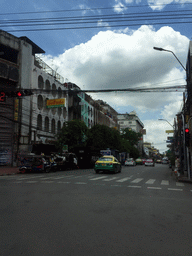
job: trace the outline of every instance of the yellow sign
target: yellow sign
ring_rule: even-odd
[[[174,133],[174,130],[166,130],[166,133]]]
[[[15,103],[14,116],[14,120],[17,121],[18,121],[18,117],[19,107],[19,99],[15,99]]]
[[[47,100],[47,106],[46,104],[47,108],[61,107],[64,107],[65,105],[65,103],[66,99],[64,98],[60,98],[62,99],[55,99]]]

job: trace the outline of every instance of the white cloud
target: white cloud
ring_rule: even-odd
[[[171,53],[167,52],[161,52],[153,50],[153,46],[161,47],[173,51],[182,63],[186,63],[187,52],[189,40],[178,32],[167,26],[163,27],[156,32],[152,26],[142,26],[137,30],[126,29],[122,31],[103,31],[92,37],[88,42],[78,45],[66,51],[62,54],[56,57],[50,56],[45,56],[44,60],[51,66],[59,73],[70,81],[75,83],[83,89],[111,89],[145,87],[160,87],[160,86],[185,84],[185,72]],[[171,123],[175,114],[177,113],[182,100],[182,93],[123,93],[100,94],[94,94],[93,99],[100,98],[107,102],[120,112],[127,107],[129,109],[131,108],[136,110],[139,116],[143,116],[146,119],[154,119],[154,114],[160,115],[155,118],[154,122],[159,118],[168,118]],[[152,124],[145,122],[147,128]]]
[[[156,10],[161,10],[167,5],[173,3],[181,3],[179,4],[191,3],[192,1],[192,0],[148,0],[148,3],[151,8],[151,9]]]

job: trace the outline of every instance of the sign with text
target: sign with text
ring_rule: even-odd
[[[65,106],[66,99],[64,98],[60,98],[62,99],[53,99],[47,100],[47,104],[46,107],[48,108],[63,107]]]
[[[166,130],[166,133],[174,133],[174,130]]]

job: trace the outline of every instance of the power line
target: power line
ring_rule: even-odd
[[[8,15],[17,15],[22,14],[26,15],[31,14],[50,13],[68,12],[76,12],[81,11],[79,12],[86,11],[104,10],[114,10],[115,8],[118,9],[137,8],[140,8],[152,6],[160,7],[168,5],[166,4],[158,4],[160,3],[152,5],[147,4],[139,5],[129,5],[121,6],[115,7],[117,6],[109,7],[104,7],[86,8],[75,9],[61,10],[56,10],[48,11],[50,10],[42,11],[24,12],[19,12],[9,13],[11,12],[5,13],[0,13],[1,16]],[[179,6],[183,5],[183,3],[170,3],[169,6]],[[191,5],[192,3],[185,3],[185,5]]]

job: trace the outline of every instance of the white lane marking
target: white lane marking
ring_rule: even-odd
[[[167,180],[162,180],[161,185],[169,185],[169,181]]]
[[[102,176],[100,177],[89,179],[92,180],[97,180],[102,179],[108,177],[106,176]]]
[[[29,177],[17,178],[17,180],[23,180],[37,178],[41,178],[46,176],[43,175],[41,176],[33,176]]]
[[[168,188],[168,190],[173,191],[183,191],[183,189],[178,189],[172,188]]]
[[[144,179],[142,178],[137,178],[134,180],[130,182],[132,183],[138,183]]]
[[[69,182],[60,181],[56,182],[62,184],[60,183],[64,184],[68,184],[72,182],[70,182]]]
[[[26,183],[37,183],[39,181],[26,181]]]
[[[150,179],[145,183],[148,184],[153,184],[155,181],[155,179]]]
[[[176,182],[176,186],[184,186],[184,184],[180,182]]]
[[[159,190],[163,188],[157,187],[147,187],[147,189],[155,189]]]
[[[14,181],[16,182],[12,182],[15,183],[22,183],[22,181]]]
[[[123,182],[131,179],[131,177],[126,177],[121,179],[116,181],[117,182]]]
[[[119,177],[115,177],[111,178],[102,180],[103,181],[110,181],[118,178]]]
[[[105,186],[105,184],[104,184],[94,183],[96,184],[91,184],[94,185]]]
[[[76,182],[73,184],[86,184],[88,183],[82,182]]]
[[[41,181],[41,183],[53,183],[55,181]]]
[[[122,187],[122,185],[110,185],[113,186],[118,187]]]
[[[130,185],[126,187],[137,188],[141,188],[141,186],[138,186]]]
[[[54,179],[54,177],[48,177],[44,178],[39,179],[41,180]]]

